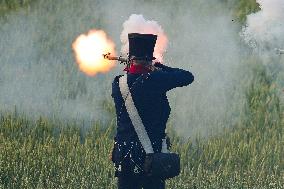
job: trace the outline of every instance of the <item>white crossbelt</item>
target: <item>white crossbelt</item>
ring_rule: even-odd
[[[153,153],[154,153],[150,139],[144,126],[141,118],[133,101],[133,99],[128,86],[127,81],[127,74],[119,78],[119,85],[120,91],[125,102],[126,109],[129,115],[131,121],[137,134],[138,138],[146,153],[146,154]],[[168,153],[167,147],[165,139],[162,139],[162,148],[161,152],[164,153]]]

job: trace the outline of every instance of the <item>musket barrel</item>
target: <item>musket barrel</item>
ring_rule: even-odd
[[[103,54],[103,56],[105,59],[112,60],[116,60],[122,62],[126,62],[129,60],[126,58],[124,58],[120,56],[118,57],[114,56],[110,56],[110,54]]]
[[[127,62],[127,59],[122,57],[118,57],[110,56],[107,58],[110,60],[116,60],[122,62]]]
[[[119,57],[109,56],[105,57],[109,60],[119,60]]]

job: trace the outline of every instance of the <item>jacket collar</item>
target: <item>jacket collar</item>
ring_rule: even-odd
[[[130,64],[130,66],[125,68],[124,71],[126,71],[131,74],[142,74],[151,72],[151,69],[148,68],[142,65],[138,64],[139,65]]]

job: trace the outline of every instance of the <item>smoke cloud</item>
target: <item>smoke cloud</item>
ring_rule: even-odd
[[[163,60],[164,64],[189,70],[194,74],[195,80],[189,87],[175,89],[168,93],[169,101],[172,109],[170,123],[182,136],[208,135],[214,130],[229,126],[234,124],[234,118],[238,116],[237,111],[242,104],[242,92],[239,86],[239,71],[240,56],[238,40],[238,29],[232,21],[230,15],[218,0],[166,1],[162,0],[152,1],[109,0],[105,1],[95,0],[74,0],[50,1],[40,0],[28,12],[24,10],[9,14],[6,20],[0,20],[0,107],[1,111],[12,111],[16,109],[30,117],[46,116],[55,117],[65,120],[79,120],[89,121],[109,119],[104,100],[111,102],[111,84],[115,75],[122,74],[123,67],[118,65],[110,72],[106,74],[99,74],[94,77],[89,77],[78,70],[72,51],[72,43],[77,36],[93,28],[105,30],[114,41],[117,47],[121,46],[122,52],[127,52],[126,37],[127,32],[135,32],[139,30],[137,22],[145,26],[158,35],[166,33],[168,38],[168,43],[163,39],[163,48],[157,49],[157,53],[164,53]],[[164,52],[167,46],[167,52]]]
[[[246,25],[242,28],[241,36],[243,39],[251,48],[256,56],[260,58],[258,62],[263,64],[266,66],[267,74],[274,80],[276,89],[282,102],[284,102],[283,90],[284,86],[284,54],[281,54],[284,48],[284,9],[284,0],[257,0],[260,6],[261,10],[255,13],[251,14],[247,16],[247,21]]]
[[[247,16],[247,25],[243,28],[242,35],[246,43],[255,49],[263,51],[279,49],[284,48],[284,19],[284,0],[257,0],[260,6],[261,10],[255,13],[251,14]]]
[[[164,61],[163,60],[163,55],[166,50],[168,41],[167,37],[162,28],[157,22],[153,20],[148,20],[150,21],[144,19],[143,15],[132,14],[129,18],[128,20],[123,23],[123,30],[120,36],[121,41],[122,45],[121,49],[121,53],[125,55],[127,54],[129,50],[128,39],[128,33],[135,33],[150,34],[154,34],[158,36],[157,38],[156,45],[154,51],[154,57],[160,62]]]

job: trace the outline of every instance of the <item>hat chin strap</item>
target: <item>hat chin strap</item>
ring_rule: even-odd
[[[155,57],[151,56],[152,57],[145,56],[139,57],[132,55],[130,58],[130,60],[140,60],[151,61],[157,59]]]
[[[139,65],[144,66],[148,66],[152,64],[152,61],[148,61],[144,60],[146,61],[140,60],[133,60],[131,65],[136,65],[134,66]]]

